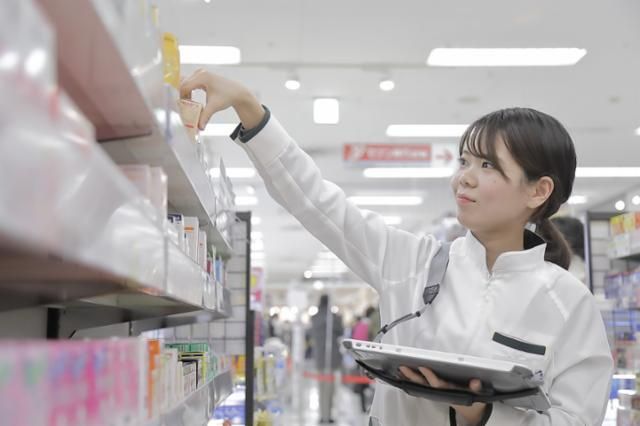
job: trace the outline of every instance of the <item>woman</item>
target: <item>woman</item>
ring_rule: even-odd
[[[469,425],[600,425],[604,415],[613,365],[601,316],[589,291],[567,271],[570,255],[565,242],[548,219],[570,197],[577,163],[573,143],[563,126],[552,117],[531,109],[514,108],[490,113],[471,124],[459,142],[460,166],[451,181],[459,222],[470,231],[451,245],[449,264],[440,295],[421,317],[398,326],[385,335],[385,342],[449,352],[513,360],[544,372],[544,387],[553,405],[546,413],[517,409],[501,403],[454,406],[412,397],[391,386],[378,383],[371,411],[373,421],[385,426],[462,424]],[[419,237],[386,225],[380,215],[359,210],[336,185],[324,180],[312,159],[301,150],[273,116],[243,85],[201,70],[186,80],[181,87],[182,97],[189,97],[193,89],[205,89],[208,100],[199,124],[202,129],[213,113],[233,106],[242,121],[232,136],[247,152],[264,181],[269,193],[357,274],[379,292],[381,320],[383,324],[422,307],[422,295],[430,261],[440,244],[433,236]],[[410,380],[436,387],[451,387],[428,370],[402,370]],[[479,380],[469,382],[471,391],[481,391]],[[526,228],[534,223],[537,234]]]

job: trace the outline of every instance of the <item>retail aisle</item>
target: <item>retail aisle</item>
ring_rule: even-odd
[[[303,387],[302,406],[300,410],[290,406],[285,408],[284,413],[282,417],[277,424],[284,425],[309,426],[314,426],[319,425],[319,389],[317,381],[309,379],[303,379]],[[359,396],[345,385],[338,385],[334,397],[333,416],[337,426],[366,426],[368,418],[366,414],[361,412]]]

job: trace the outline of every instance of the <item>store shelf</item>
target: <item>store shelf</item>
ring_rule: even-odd
[[[230,370],[219,374],[207,382],[177,405],[168,412],[159,418],[147,423],[147,426],[183,426],[206,425],[212,414],[215,407],[227,398],[232,393],[232,379]]]
[[[160,36],[155,29],[141,30],[150,20],[138,6],[125,4],[123,13],[108,2],[93,2],[89,0],[71,0],[61,5],[51,0],[39,0],[42,7],[55,28],[58,39],[58,64],[60,84],[96,128],[96,138],[118,164],[135,163],[161,166],[167,174],[169,187],[169,202],[172,209],[185,215],[198,217],[211,242],[223,257],[231,257],[231,246],[215,227],[216,207],[215,192],[199,160],[195,145],[186,134],[177,111],[177,91],[163,84],[159,47]],[[130,21],[137,20],[134,26],[121,15],[126,15]]]
[[[56,35],[58,73],[60,85],[78,105],[83,113],[95,126],[98,140],[110,140],[151,134],[153,126],[153,118],[131,75],[131,71],[114,39],[92,2],[88,0],[71,0],[60,2],[53,0],[38,0]]]
[[[616,260],[635,261],[640,261],[640,253],[628,253],[630,254],[620,256],[610,257],[610,259]]]
[[[148,164],[162,167],[168,177],[168,198],[171,210],[190,216],[198,217],[201,227],[207,234],[207,240],[215,244],[218,254],[228,258],[232,253],[231,246],[215,226],[216,208],[216,201],[214,189],[198,157],[197,147],[188,136],[177,112],[177,92],[172,88],[164,85],[164,108],[159,106],[155,108],[156,121],[150,136],[132,139],[124,139],[100,144],[117,164]]]

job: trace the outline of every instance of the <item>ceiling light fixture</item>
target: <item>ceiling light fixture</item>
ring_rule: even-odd
[[[640,127],[638,127],[635,131],[635,135],[640,136]]]
[[[369,178],[411,178],[415,179],[420,178],[447,178],[452,176],[455,170],[454,168],[440,167],[404,168],[400,167],[388,168],[381,168],[366,168],[363,172],[364,177]]]
[[[615,208],[617,211],[621,211],[625,209],[626,205],[624,201],[622,200],[618,200],[615,204]]]
[[[387,127],[386,131],[386,135],[390,137],[458,137],[462,136],[469,125],[467,124],[392,124]]]
[[[380,90],[384,91],[386,92],[391,91],[395,88],[395,84],[392,80],[388,79],[383,79],[385,80],[380,81],[379,86]]]
[[[229,46],[214,46],[192,45],[179,45],[180,60],[181,64],[221,65],[239,64],[241,61],[241,52],[237,47]]]
[[[567,203],[572,205],[585,204],[587,201],[587,197],[583,195],[573,195],[571,196],[570,196],[567,202]]]
[[[353,196],[348,199],[357,205],[366,206],[380,206],[391,205],[396,206],[400,205],[405,206],[421,205],[424,199],[420,196]]]
[[[337,124],[339,121],[339,101],[334,98],[320,98],[314,100],[313,108],[313,112],[314,122],[317,124]]]
[[[288,79],[285,83],[285,86],[288,90],[295,91],[300,89],[301,85],[299,79],[295,78],[290,78],[292,79]]]
[[[631,199],[633,205],[640,205],[640,196],[638,195],[636,195],[632,197],[632,201]]]
[[[430,66],[472,67],[533,66],[569,66],[574,65],[587,54],[586,49],[574,48],[436,48],[431,51],[426,62]]]
[[[245,168],[226,168],[225,171],[227,177],[232,178],[238,179],[243,178],[251,178],[255,177],[256,173],[256,169],[249,167]],[[211,168],[208,173],[210,177],[216,178],[220,177],[220,168]]]
[[[229,137],[236,128],[237,124],[230,123],[216,124],[210,123],[212,124],[207,124],[204,130],[200,132],[200,136],[220,136]]]
[[[640,177],[640,167],[576,167],[576,177],[581,178],[603,178],[607,177],[628,178]]]

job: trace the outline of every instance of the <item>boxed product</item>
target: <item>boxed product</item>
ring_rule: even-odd
[[[178,246],[183,252],[187,253],[186,238],[184,220],[184,216],[181,214],[168,214],[168,218],[169,222],[173,224],[176,228],[178,233],[178,238],[179,242]]]
[[[186,216],[184,218],[184,228],[186,243],[186,251],[189,256],[195,261],[193,262],[198,262],[198,244],[199,222],[198,217]]]
[[[181,118],[187,132],[191,139],[195,141],[197,139],[199,132],[199,122],[202,109],[202,104],[186,99],[180,99],[178,103]]]
[[[207,265],[207,234],[203,231],[198,231],[198,263],[201,265],[202,269],[206,271]]]

